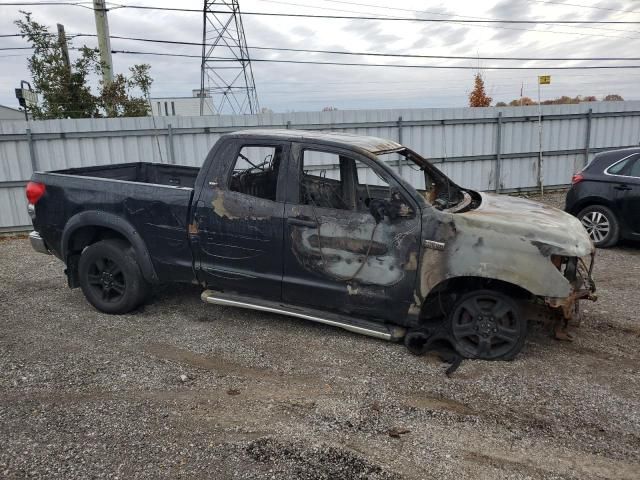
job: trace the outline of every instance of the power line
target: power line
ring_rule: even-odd
[[[404,58],[454,59],[480,60],[531,61],[609,61],[640,60],[640,57],[565,57],[495,57],[473,56],[457,56],[435,55],[405,54],[396,54],[373,52],[353,52],[326,50],[301,49],[289,48],[263,47],[251,46],[248,48],[259,50],[282,51],[312,53],[317,53],[343,55],[368,56]]]
[[[586,24],[606,24],[639,25],[640,21],[612,20],[518,20],[496,19],[445,19],[379,16],[360,16],[300,14],[294,13],[243,11],[241,15],[305,18],[332,19],[362,20],[393,21],[436,23],[441,23],[518,24],[568,25],[575,24],[579,25]],[[203,13],[203,9],[195,9],[171,7],[163,7],[119,4],[115,3],[116,7],[110,8],[113,10],[122,8],[146,10],[169,11]],[[15,2],[11,3],[0,3],[0,6],[78,6],[93,10],[93,8],[80,3],[68,2]],[[221,10],[207,10],[207,13],[229,13]]]
[[[640,11],[629,11],[597,6],[580,4],[567,3],[551,1],[541,0],[530,0],[528,1],[543,4],[563,6],[571,6],[583,8],[602,10],[623,13],[640,13]]]
[[[422,15],[426,14],[450,17],[458,17],[460,18],[493,20],[493,18],[442,13],[431,10],[420,10],[397,7],[390,7],[366,3],[352,2],[341,0],[322,0],[326,2],[342,4],[397,11],[410,12]],[[307,5],[279,0],[257,0],[263,2],[308,8],[354,13],[360,14],[362,11],[339,9],[323,6]],[[587,36],[599,36],[609,38],[621,38],[638,39],[638,37],[631,37],[596,34],[550,30],[545,30],[544,33],[563,34]],[[541,32],[540,30],[499,26],[492,26],[475,24],[469,26],[483,28],[494,28],[508,30],[515,30],[537,32]],[[578,26],[566,25],[569,28],[583,28],[597,30],[604,30],[620,32],[632,33],[631,31],[625,30],[601,27]],[[391,17],[391,15],[377,14],[386,17]],[[455,23],[456,19],[451,18],[451,22]]]
[[[384,64],[345,62],[314,61],[294,60],[270,59],[256,59],[252,58],[252,61],[259,62],[296,64],[345,66],[378,67],[401,68],[434,69],[452,69],[477,70],[477,66],[445,65],[421,65],[399,64]],[[489,66],[483,67],[483,70],[581,70],[604,69],[639,69],[640,65],[611,65],[607,66],[597,65],[588,65],[586,66],[557,66],[553,67],[545,66],[530,67],[518,66],[519,67]],[[177,54],[162,52],[147,52],[124,50],[112,50],[112,53],[177,57],[192,58],[202,58],[198,55]],[[219,63],[230,62],[235,62],[236,58],[218,58],[211,60]],[[227,68],[223,66],[218,68]]]
[[[451,60],[487,60],[510,61],[639,61],[640,57],[509,57],[475,56],[433,55],[411,54],[398,54],[379,52],[353,52],[333,50],[307,49],[303,49],[280,47],[271,47],[249,46],[248,48],[256,50],[276,51],[280,51],[304,53],[316,53],[336,55],[365,56],[400,58],[450,59]],[[115,35],[111,35],[111,39],[175,45],[185,45],[203,47],[202,43],[198,42],[178,41],[156,39]],[[70,36],[75,38],[80,37],[96,37],[96,34],[91,34],[78,33]],[[23,50],[32,49],[32,47],[7,47],[0,50]],[[162,55],[172,56],[173,54],[166,52]],[[188,57],[198,57],[194,55],[181,55]],[[149,54],[160,55],[160,53],[147,53]],[[4,36],[13,36],[15,35],[1,35]],[[212,46],[209,44],[204,44],[206,46]],[[21,36],[17,33],[15,36]]]
[[[83,4],[79,2],[14,2],[10,3],[0,3],[0,6],[75,6],[91,10],[94,10],[93,7],[88,6]]]
[[[578,24],[618,24],[639,25],[640,21],[600,20],[519,20],[493,19],[460,19],[460,20],[406,17],[391,17],[361,16],[300,14],[294,13],[242,11],[242,15],[282,17],[303,18],[334,19],[363,20],[390,21],[422,22],[429,23],[471,23],[510,24],[546,24],[550,25],[557,24],[561,25]],[[150,10],[194,12],[202,13],[202,10],[170,7],[160,7],[133,5],[118,5],[118,8],[124,8]],[[210,10],[209,13],[225,13],[224,11]]]
[[[635,37],[616,35],[606,35],[599,33],[586,33],[571,31],[541,30],[503,26],[496,24],[489,25],[478,23],[473,24],[459,25],[477,28],[483,28],[534,32],[538,33],[609,38],[621,38],[635,40],[640,40],[640,37]],[[443,16],[451,16],[463,18],[477,19],[478,20],[482,19],[490,21],[495,19],[441,13],[432,11],[425,11],[394,7],[387,7],[369,4],[331,0],[324,0],[336,3],[345,3],[355,5],[414,12],[419,14],[426,13]],[[171,11],[203,13],[198,9],[141,6],[116,4],[112,9],[127,8],[133,8],[166,11]],[[28,5],[35,6],[48,5],[57,6],[62,5],[73,6],[77,6],[92,10],[92,8],[77,2],[13,2],[0,4],[0,6],[7,5]],[[564,23],[565,27],[624,32],[629,32],[628,30],[624,30],[599,27],[592,27],[576,24],[575,26]],[[321,9],[324,7],[313,6],[273,0],[258,0],[261,1],[289,5],[293,5],[308,8],[317,8]],[[401,18],[385,15],[381,17],[373,17],[372,19],[403,19]],[[457,24],[464,23],[464,20],[448,19],[450,23]],[[336,8],[324,8],[324,10],[332,10],[359,13],[355,11],[335,9]]]
[[[407,54],[392,54],[369,52],[353,52],[267,47],[247,47],[262,50],[346,55],[388,57],[397,58],[415,58],[469,60],[540,61],[639,61],[640,57],[545,57],[485,57],[463,56],[447,56]],[[359,66],[369,66],[407,68],[468,69],[477,69],[477,67],[452,65],[417,65],[395,64],[380,64],[364,63],[292,60],[268,59],[255,59],[261,62],[311,64],[324,65]],[[586,66],[547,66],[525,67],[507,67],[499,66],[482,68],[488,70],[568,70],[621,68],[639,68],[640,66],[626,65],[590,65]],[[147,52],[123,50],[112,50],[113,53],[193,58],[201,58],[201,55],[180,54],[165,52]],[[155,43],[201,46],[204,44],[196,42],[186,42],[118,36],[112,36],[110,38],[133,41],[141,41]],[[15,50],[29,50],[33,47],[0,47],[0,51]],[[218,58],[211,59],[220,62],[237,60],[232,58]],[[74,37],[86,36],[95,37],[95,34],[75,34]]]
[[[342,55],[387,57],[402,58],[454,59],[455,60],[494,60],[517,61],[635,61],[640,60],[640,57],[507,57],[473,56],[433,55],[411,54],[398,54],[379,52],[353,52],[332,50],[310,49],[303,49],[279,47],[248,46],[248,49],[274,51],[281,51],[307,53],[316,53]],[[203,47],[202,43],[198,42],[178,41],[146,38],[142,37],[132,37],[115,35],[111,35],[111,39],[177,45],[185,45]],[[77,33],[73,37],[95,37],[95,34],[89,34]],[[210,44],[204,44],[204,46],[213,46]]]

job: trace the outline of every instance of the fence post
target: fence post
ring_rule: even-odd
[[[589,160],[590,148],[591,127],[593,110],[590,108],[587,115],[586,133],[585,138],[585,151],[584,166],[586,166]]]
[[[37,163],[34,145],[32,135],[31,129],[30,128],[26,128],[26,133],[28,145],[31,164],[32,168],[32,172],[38,171],[37,170]]]
[[[499,112],[497,119],[496,147],[496,162],[494,176],[495,174],[495,192],[500,193],[501,185],[500,187],[501,171],[501,141],[502,119],[502,112]]]
[[[403,120],[401,115],[398,119],[397,123],[398,133],[398,143],[402,145],[403,143],[403,126],[402,122]],[[398,155],[398,173],[401,179],[402,177],[402,160],[403,159],[402,155]]]
[[[544,176],[543,141],[543,130],[542,123],[543,119],[541,111],[541,104],[539,100],[538,104],[538,108],[539,112],[538,117],[538,127],[539,149],[537,163],[538,170],[537,175],[537,181],[540,194],[544,196]]]
[[[175,164],[175,154],[173,138],[173,132],[172,125],[170,123],[167,125],[168,133],[169,164]]]

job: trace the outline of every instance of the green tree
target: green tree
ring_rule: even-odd
[[[76,59],[67,66],[63,53],[63,45],[58,42],[57,36],[49,32],[47,27],[33,20],[31,13],[21,11],[25,18],[15,21],[23,38],[27,39],[34,50],[28,61],[28,67],[32,77],[35,91],[39,94],[40,104],[27,107],[34,119],[79,118],[89,118],[107,116],[146,116],[149,111],[149,90],[153,81],[149,74],[150,66],[145,64],[130,67],[130,76],[116,75],[113,82],[106,84],[100,81],[97,95],[93,93],[90,86],[92,78],[101,76],[103,67],[99,59],[99,51],[85,46],[80,48]]]

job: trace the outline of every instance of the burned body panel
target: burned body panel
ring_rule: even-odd
[[[198,244],[197,273],[200,284],[213,286],[223,291],[246,292],[268,299],[280,299],[283,267],[282,260],[284,202],[280,200],[282,194],[278,191],[279,177],[284,178],[285,174],[279,162],[288,155],[289,142],[253,140],[252,145],[258,148],[274,148],[278,153],[278,165],[270,164],[272,171],[261,170],[243,154],[243,142],[230,141],[224,149],[223,161],[209,165],[205,186],[200,192],[194,210],[194,221],[198,231],[190,236]],[[248,170],[236,174],[234,169],[238,160],[244,161],[248,161]],[[262,187],[255,189],[251,184],[252,179],[257,179]],[[263,188],[270,177],[274,188]],[[241,191],[242,185],[251,190],[251,194]]]
[[[498,280],[524,289],[534,297],[538,297],[553,308],[563,307],[565,316],[579,298],[588,298],[591,294],[589,273],[583,273],[583,278],[572,277],[559,268],[563,261],[579,262],[584,256],[590,261],[596,250],[578,221],[559,210],[522,199],[481,193],[482,203],[477,209],[462,213],[428,212],[424,221],[423,243],[435,242],[443,248],[425,248],[421,264],[416,296],[418,305],[426,299],[430,293],[445,281],[458,278],[481,278],[489,280]]]
[[[285,238],[283,300],[295,303],[302,302],[359,315],[373,315],[402,325],[412,298],[412,293],[415,283],[419,246],[417,242],[419,220],[414,218],[395,223],[384,222],[376,223],[369,213],[351,213],[338,217],[324,209],[317,209],[317,222],[309,220],[307,225],[288,222]],[[289,219],[314,218],[311,207],[297,206],[285,214]],[[309,297],[309,287],[319,292],[316,296]]]
[[[221,289],[239,292],[246,291],[269,298],[279,298],[281,289],[282,267],[281,257],[283,228],[283,211],[285,206],[281,203],[252,198],[227,191],[212,192],[210,196],[204,195],[196,208],[198,231],[197,235],[199,249],[198,278],[202,284],[214,285]]]
[[[392,217],[371,213],[381,196],[390,195],[394,188],[401,188],[399,182],[377,167],[372,153],[348,150],[330,145],[317,144],[313,140],[308,143],[293,143],[288,177],[297,180],[287,194],[284,255],[283,300],[291,303],[305,304],[350,314],[372,317],[402,325],[406,324],[408,310],[412,302],[417,270],[417,259],[420,253],[419,237],[421,225],[419,206],[408,198],[402,216]],[[340,165],[340,181],[319,176],[311,178],[304,165],[304,153],[309,150],[335,156]],[[388,181],[388,186],[368,186],[358,180],[358,167],[377,169],[380,182]],[[328,194],[322,195],[323,188],[328,188]],[[310,290],[317,294],[309,296]]]
[[[454,215],[457,234],[452,246],[455,251],[472,252],[471,257],[479,260],[469,262],[462,256],[453,254],[448,263],[451,274],[470,274],[507,281],[526,289],[534,295],[544,297],[568,297],[572,287],[569,281],[551,261],[551,256],[572,257],[584,257],[594,253],[594,247],[577,220],[561,211],[535,202],[512,197],[505,197],[483,193],[480,207],[471,211]]]

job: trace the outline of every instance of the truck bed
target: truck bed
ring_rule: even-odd
[[[140,238],[146,249],[160,281],[189,281],[193,280],[192,257],[188,239],[187,227],[196,178],[201,169],[194,167],[148,163],[128,163],[102,166],[76,168],[46,172],[35,172],[31,180],[46,184],[46,198],[37,203],[34,228],[46,236],[49,249],[56,255],[64,260],[63,237],[69,225],[84,223],[101,226],[126,225],[132,230],[131,235]]]
[[[91,177],[125,181],[161,185],[193,188],[200,169],[197,167],[141,162],[129,163],[88,167],[83,167],[61,170],[57,170],[49,173],[63,174],[87,177]]]

